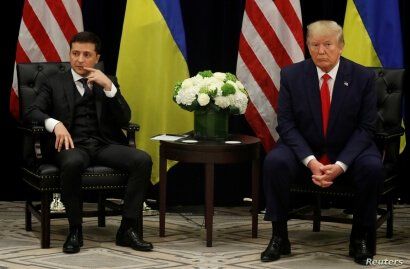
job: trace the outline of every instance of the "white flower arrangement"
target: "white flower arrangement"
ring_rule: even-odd
[[[213,109],[217,111],[226,111],[232,114],[244,114],[246,110],[248,102],[248,95],[242,83],[237,79],[235,75],[228,73],[206,71],[202,71],[195,76],[184,80],[184,81],[177,83],[174,89],[173,99],[182,108],[189,111]]]

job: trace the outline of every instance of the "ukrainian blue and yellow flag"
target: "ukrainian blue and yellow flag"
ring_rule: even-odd
[[[345,41],[345,46],[342,55],[347,58],[365,66],[392,68],[404,68],[403,48],[402,33],[400,21],[400,13],[398,0],[348,0],[346,10],[344,25],[343,29]],[[405,148],[405,137],[402,136],[401,147],[401,151]]]
[[[162,133],[183,133],[193,129],[193,114],[180,108],[174,103],[172,98],[174,86],[177,82],[189,77],[185,40],[185,36],[179,0],[135,0],[127,2],[118,61],[117,74],[123,95],[131,107],[132,113],[132,121],[141,125],[141,130],[137,134],[137,147],[149,153],[154,163],[152,180],[155,184],[158,180],[159,142],[149,140],[152,136]]]

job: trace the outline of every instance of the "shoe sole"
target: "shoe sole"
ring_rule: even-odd
[[[70,250],[64,250],[63,248],[63,252],[68,254],[72,254],[80,252],[80,248],[83,247],[83,242],[80,242],[79,248],[78,249]]]
[[[261,261],[264,262],[272,262],[280,259],[281,257],[280,255],[277,259],[263,258],[261,256]],[[288,250],[282,250],[280,254],[281,255],[285,255],[287,256],[291,254],[291,250],[290,249]]]
[[[139,251],[143,251],[147,252],[152,250],[154,248],[136,248],[131,246],[127,244],[123,244],[116,242],[116,245],[119,246],[125,247],[129,247],[135,250]]]
[[[63,252],[67,254],[74,254],[80,252],[80,248],[72,250],[64,250],[63,248]]]

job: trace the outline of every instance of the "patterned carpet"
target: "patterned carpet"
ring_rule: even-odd
[[[347,256],[350,225],[323,223],[321,232],[313,234],[311,222],[307,221],[293,220],[289,222],[289,230],[292,247],[292,255],[271,263],[260,263],[260,253],[267,245],[271,234],[270,223],[263,221],[261,214],[259,225],[259,237],[255,239],[251,238],[251,220],[248,207],[215,208],[213,248],[205,247],[205,233],[202,213],[196,208],[181,208],[166,215],[166,237],[162,238],[158,237],[158,216],[156,211],[145,211],[144,226],[145,239],[154,243],[154,252],[137,252],[127,248],[119,247],[114,244],[115,234],[120,221],[119,217],[107,217],[107,227],[98,228],[95,218],[86,218],[84,225],[84,246],[77,255],[65,255],[61,250],[67,231],[67,223],[66,219],[52,220],[51,249],[41,249],[39,242],[39,223],[34,220],[32,233],[24,230],[24,204],[20,202],[0,202],[0,268],[159,268],[328,268],[361,268]],[[395,207],[394,239],[386,239],[384,226],[378,230],[378,255],[374,258],[384,265],[373,265],[369,268],[410,268],[410,205]],[[396,261],[396,265],[389,265],[388,261]]]

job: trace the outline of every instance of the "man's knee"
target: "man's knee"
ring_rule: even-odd
[[[358,169],[362,171],[367,174],[381,175],[383,170],[383,165],[381,159],[377,157],[368,157],[370,158],[363,159],[358,165]]]
[[[382,182],[384,178],[384,174],[383,165],[381,159],[376,157],[371,157],[363,159],[358,163],[357,162],[357,166],[356,170],[358,171],[358,175],[360,175],[360,179],[364,184],[362,185],[367,186],[372,185],[376,186],[382,183]]]
[[[275,172],[279,170],[280,169],[281,170],[288,169],[290,165],[290,161],[288,157],[280,151],[274,150],[272,150],[265,158],[263,165],[263,168],[264,172]]]
[[[81,172],[82,171],[86,168],[84,163],[81,159],[75,158],[71,158],[66,160],[61,164],[61,165],[60,169],[62,170],[74,172],[75,171]]]
[[[142,169],[151,171],[152,165],[153,164],[152,159],[150,155],[144,151],[139,150],[134,153],[129,163],[129,169]]]

